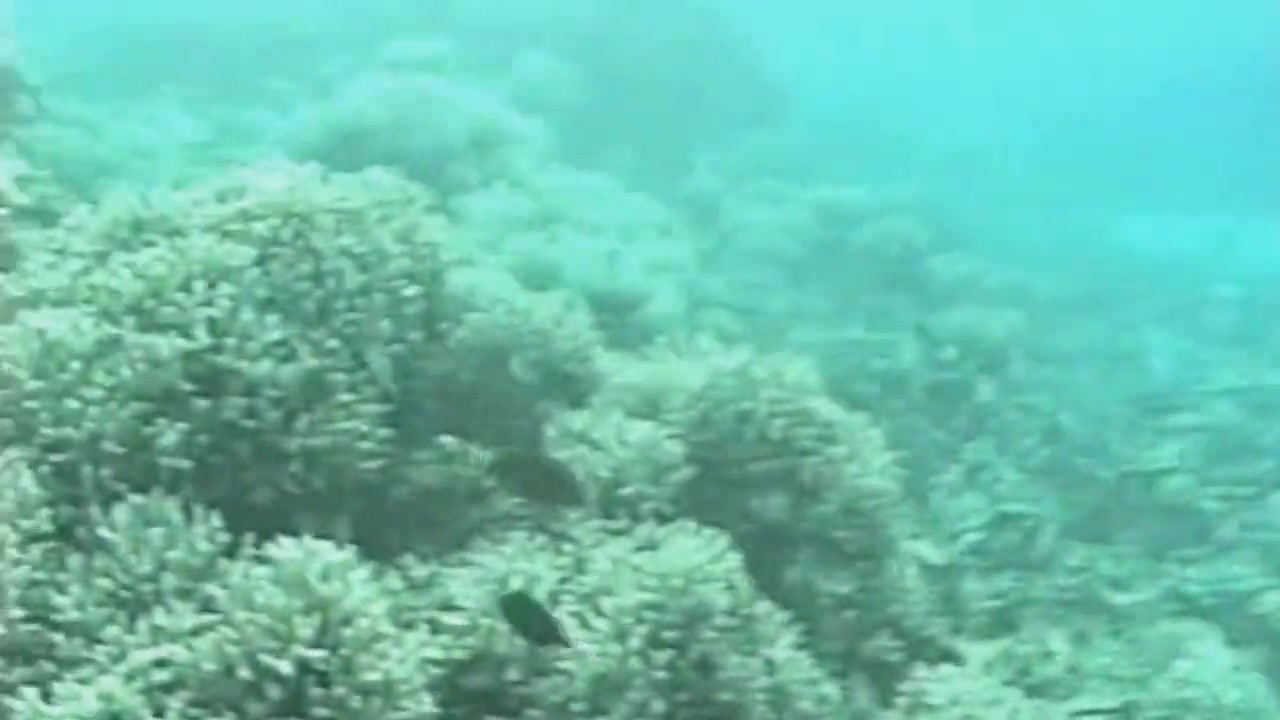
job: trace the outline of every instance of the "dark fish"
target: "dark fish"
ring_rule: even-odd
[[[543,604],[524,591],[515,590],[503,594],[499,599],[499,607],[504,618],[513,630],[531,644],[541,647],[555,646],[571,648],[572,644],[559,622]]]
[[[535,503],[554,506],[577,506],[583,504],[585,500],[580,483],[575,473],[564,463],[539,452],[513,449],[504,449],[497,452],[491,464],[490,468],[503,488],[513,494]]]
[[[939,344],[934,332],[927,321],[920,320],[913,323],[912,330],[914,337],[923,344],[931,346]]]
[[[1132,704],[1128,701],[1122,701],[1114,704],[1085,707],[1069,711],[1067,717],[1076,718],[1129,718],[1133,709]]]
[[[1135,465],[1116,469],[1115,476],[1120,479],[1151,480],[1177,475],[1184,472],[1183,466],[1174,460],[1170,462],[1159,462],[1148,465]]]

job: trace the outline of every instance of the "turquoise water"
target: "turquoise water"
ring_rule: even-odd
[[[1032,5],[905,0],[878,8],[828,2],[497,0],[161,4],[15,0],[5,22],[0,96],[0,717],[17,720],[143,717],[482,720],[934,720],[1083,717],[1274,720],[1280,713],[1280,11],[1275,2]]]

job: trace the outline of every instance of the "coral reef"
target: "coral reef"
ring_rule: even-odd
[[[503,272],[483,268],[459,268],[448,276],[444,296],[450,319],[435,359],[429,363],[438,407],[434,430],[496,446],[537,446],[542,424],[552,406],[580,407],[592,396],[601,380],[600,356],[604,343],[589,311],[576,296],[558,291],[535,292],[524,289]]]
[[[1151,719],[1280,718],[1279,456],[1275,287],[1134,254],[1027,260],[990,238],[966,236],[910,192],[801,169],[782,128],[738,135],[777,108],[752,56],[709,4],[534,4],[494,15],[488,4],[445,3],[402,19],[374,42],[324,45],[332,64],[298,78],[295,63],[258,57],[251,80],[111,99],[57,72],[47,89],[59,112],[10,126],[0,174],[0,718],[33,720],[139,717],[456,720],[1064,719],[1104,711]],[[569,647],[534,645],[511,626],[498,598],[523,591],[562,625]],[[636,22],[625,38],[599,34],[617,16]]]
[[[437,568],[408,569],[417,579],[413,614],[439,627],[439,645],[450,654],[439,694],[443,718],[518,717],[536,720],[559,718],[665,718],[692,715],[713,718],[845,717],[848,711],[840,688],[803,650],[802,634],[787,614],[760,596],[753,587],[736,548],[726,535],[688,523],[624,525],[593,521],[566,526],[553,538],[523,533],[496,536]],[[550,655],[532,650],[499,619],[494,602],[498,593],[517,587],[548,601],[575,645]],[[439,608],[450,608],[457,621],[441,619]],[[525,559],[517,566],[509,561],[513,552]]]
[[[1068,720],[1067,709],[1055,704],[1031,699],[1016,689],[1002,684],[965,664],[915,668],[903,682],[899,697],[888,717],[892,720]]]
[[[8,705],[11,718],[154,716],[181,718],[253,716],[437,718],[431,692],[434,646],[430,638],[396,621],[394,607],[403,586],[363,561],[354,550],[316,539],[284,538],[231,558],[220,545],[227,537],[214,517],[185,519],[173,502],[143,498],[127,501],[113,510],[99,546],[72,558],[63,572],[72,583],[55,597],[62,616],[48,619],[59,640],[57,671],[45,687],[27,684]],[[166,547],[154,535],[171,532],[180,544]],[[141,583],[100,587],[103,582],[124,583],[132,579]]]
[[[285,130],[284,143],[295,158],[320,162],[335,170],[357,171],[376,166],[394,167],[431,187],[448,192],[463,191],[497,181],[522,177],[547,160],[550,133],[537,118],[525,115],[508,106],[499,95],[474,84],[459,81],[441,70],[449,65],[447,48],[428,55],[416,48],[414,63],[402,60],[406,52],[393,53],[362,76],[343,82],[323,103],[305,109]]]
[[[24,309],[14,321],[8,341],[14,353],[3,384],[3,444],[30,449],[38,471],[59,496],[64,510],[89,508],[131,490],[165,489],[227,510],[236,523],[270,531],[289,527],[287,504],[305,499],[318,512],[355,503],[395,469],[398,418],[418,411],[403,404],[422,380],[411,375],[440,333],[444,263],[438,247],[443,226],[432,220],[429,194],[384,172],[334,177],[315,166],[256,166],[175,193],[131,194],[70,215],[55,228],[34,230],[21,240],[31,252],[11,294]]]

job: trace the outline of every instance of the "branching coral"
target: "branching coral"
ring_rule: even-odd
[[[672,520],[685,514],[689,488],[694,472],[687,460],[687,449],[675,430],[658,422],[630,417],[617,408],[598,404],[585,409],[558,414],[548,425],[544,444],[548,453],[569,465],[588,489],[594,510],[601,516],[612,519],[648,520]]]
[[[865,416],[847,411],[830,400],[814,367],[794,355],[759,356],[750,353],[717,357],[705,381],[690,394],[685,410],[674,421],[689,444],[691,461],[700,475],[693,488],[695,511],[724,525],[745,530],[750,527],[782,528],[803,526],[842,541],[854,557],[881,558],[891,550],[902,508],[894,459],[878,429]],[[727,488],[734,488],[729,503],[724,503]]]
[[[224,584],[216,590],[213,612],[218,621],[190,642],[193,662],[182,693],[190,704],[211,716],[296,717],[383,717],[425,720],[436,717],[430,686],[437,652],[431,637],[395,622],[394,606],[403,589],[394,576],[383,575],[351,549],[312,539],[284,538],[231,566]]]
[[[600,404],[620,409],[631,417],[657,422],[679,429],[687,414],[691,396],[707,382],[716,369],[729,357],[745,358],[749,354],[741,348],[732,348],[703,336],[695,336],[689,343],[666,339],[634,353],[605,355],[606,378],[596,399]]]
[[[1276,717],[1280,710],[1280,701],[1249,655],[1228,645],[1220,629],[1204,621],[1163,616],[1121,627],[1108,623],[1080,621],[1046,632],[1044,628],[1025,631],[988,656],[981,668],[987,675],[1041,697],[1058,701],[1095,697],[1124,699],[1138,717],[1165,718],[1239,718],[1249,720]]]
[[[596,390],[601,380],[600,356],[604,344],[590,313],[573,294],[562,292],[531,292],[500,271],[477,267],[456,269],[448,275],[449,326],[444,334],[438,360],[432,364],[431,394],[439,408],[432,430],[495,446],[531,447],[539,443],[541,428],[552,406],[581,407]]]
[[[690,512],[699,519],[730,530],[742,544],[762,585],[813,627],[819,637],[833,639],[822,647],[826,657],[846,669],[867,672],[885,690],[912,659],[946,656],[941,629],[932,618],[929,592],[906,542],[912,531],[910,513],[900,487],[900,474],[884,435],[869,417],[839,406],[828,397],[815,367],[795,356],[742,353],[713,358],[710,370],[671,420],[688,443],[690,460],[696,472],[687,492]]]
[[[33,476],[10,473],[3,478],[0,505],[7,537],[3,576],[5,584],[5,631],[0,640],[0,663],[4,669],[0,697],[10,717],[43,718],[68,717],[112,717],[111,711],[131,708],[145,715],[162,699],[124,681],[139,663],[123,661],[146,654],[163,663],[165,644],[192,626],[188,621],[161,633],[148,630],[156,603],[176,603],[197,597],[208,582],[219,579],[213,567],[224,548],[216,541],[221,529],[214,517],[188,517],[179,505],[160,497],[132,498],[106,512],[82,537],[83,550],[52,544],[51,498],[41,492]]]
[[[130,489],[164,488],[224,508],[234,524],[270,530],[289,526],[298,509],[316,512],[355,511],[361,498],[376,497],[379,480],[392,487],[400,430],[419,413],[420,370],[439,334],[443,264],[439,245],[444,231],[431,213],[431,199],[418,187],[389,174],[330,175],[313,166],[267,165],[246,169],[182,191],[118,197],[73,215],[58,227],[38,233],[13,294],[32,310],[19,314],[10,341],[17,357],[0,391],[5,442],[31,447],[37,470],[71,510],[108,499]]]
[[[119,671],[111,671],[83,680],[62,679],[52,684],[44,695],[29,688],[7,703],[7,717],[17,720],[110,720],[127,717],[143,717],[167,720],[197,720],[203,716],[186,706],[179,697],[158,697],[148,689],[128,682]]]
[[[64,559],[59,569],[65,593],[57,603],[55,620],[65,635],[72,626],[82,642],[92,642],[98,632],[109,632],[111,627],[127,628],[155,607],[172,602],[196,602],[204,599],[208,584],[222,580],[225,562],[236,546],[221,517],[200,508],[186,508],[178,500],[155,493],[130,496],[94,514],[87,529],[75,540],[76,550]]]
[[[174,618],[165,616],[166,608],[199,607],[209,599],[208,590],[223,579],[226,559],[232,549],[231,538],[219,517],[205,511],[189,510],[171,498],[155,495],[128,497],[97,514],[72,545],[62,545],[41,560],[44,580],[37,593],[29,592],[19,598],[17,609],[24,617],[21,651],[13,655],[10,675],[21,679],[23,684],[37,689],[59,680],[71,682],[110,673],[130,659],[174,642],[192,629],[195,615],[187,611]]]
[[[449,210],[490,261],[506,268],[529,289],[567,288],[582,294],[613,345],[632,347],[683,324],[684,292],[698,282],[697,241],[679,217],[655,198],[633,190],[609,176],[553,164],[520,181],[494,183],[452,199]]]
[[[1065,708],[1052,703],[1031,699],[1014,687],[1006,686],[974,669],[964,665],[943,665],[939,666],[921,666],[913,669],[904,682],[893,709],[888,715],[889,720],[1067,720],[1068,716]]]
[[[481,544],[445,568],[416,572],[417,602],[405,612],[437,627],[440,645],[451,655],[439,694],[443,718],[506,717],[534,720],[705,718],[809,718],[827,720],[848,715],[839,688],[805,655],[798,632],[784,613],[758,595],[744,571],[739,554],[725,535],[686,523],[619,528],[599,523],[584,523],[565,528],[560,539],[518,533]],[[494,605],[497,594],[517,586],[550,603],[576,644],[563,651],[531,649],[503,623]]]
[[[79,623],[99,622],[97,643],[83,646],[80,664],[64,664],[46,685],[29,685],[8,702],[12,718],[104,718],[121,716],[183,718],[238,717],[372,717],[430,720],[437,717],[431,693],[434,644],[422,632],[398,623],[392,611],[403,587],[350,550],[320,540],[287,538],[222,563],[215,575],[203,573],[203,586],[181,589],[194,578],[182,568],[171,568],[145,579],[144,588],[130,600],[150,600],[154,603],[131,618],[119,616],[111,598],[81,599],[68,592],[67,601],[79,604]],[[117,596],[130,590],[119,585],[136,572],[115,562],[111,547],[89,557],[80,580],[83,590],[105,583]],[[201,556],[187,548],[168,548],[156,542],[128,551],[151,568],[175,558],[188,562]],[[143,500],[118,509],[119,523],[137,530],[154,513],[173,515],[163,501]],[[181,534],[183,523],[169,523],[148,529]],[[147,597],[147,589],[164,591],[160,597]]]
[[[4,697],[16,687],[38,679],[44,672],[40,665],[48,660],[52,652],[42,634],[41,611],[45,609],[56,585],[51,569],[57,548],[50,542],[53,516],[48,497],[27,467],[21,454],[11,450],[0,454],[0,697]]]

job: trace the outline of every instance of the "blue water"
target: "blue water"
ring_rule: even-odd
[[[826,0],[315,0],[194,2],[9,0],[0,77],[0,717],[15,720],[112,717],[475,720],[937,720],[964,718],[1280,719],[1280,33],[1276,0],[1036,3],[905,0],[874,5]],[[522,619],[497,607],[514,590],[531,600]]]
[[[1226,3],[1209,9],[1192,0],[1156,3],[1082,2],[1054,9],[1002,3],[910,1],[869,8],[812,0],[794,3],[735,3],[733,11],[771,59],[769,63],[795,98],[807,131],[821,136],[823,149],[842,148],[853,157],[869,153],[882,166],[928,173],[950,153],[989,163],[993,182],[1019,182],[1065,201],[1085,195],[1093,203],[1147,205],[1151,210],[1234,209],[1275,213],[1280,149],[1280,6],[1261,0]]]

